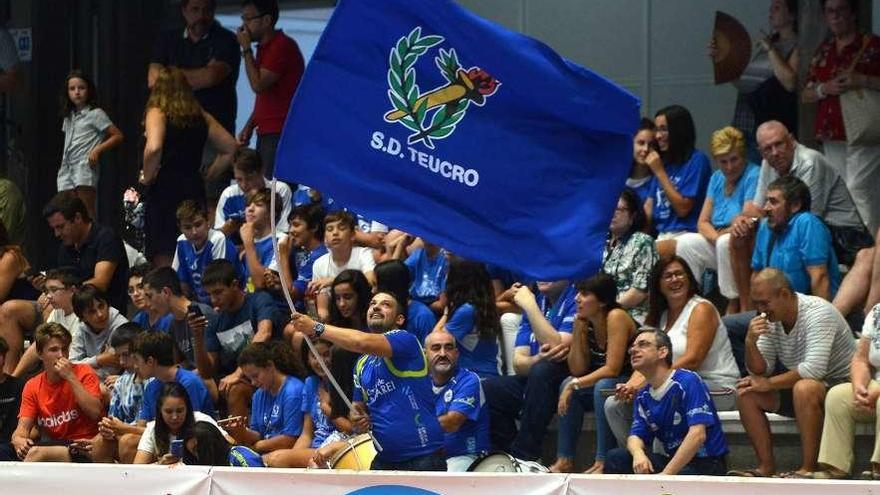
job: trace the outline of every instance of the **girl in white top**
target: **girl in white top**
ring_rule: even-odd
[[[170,454],[170,446],[174,440],[187,437],[196,421],[203,421],[208,422],[216,426],[231,444],[235,442],[217,424],[214,419],[207,415],[193,410],[189,396],[185,388],[177,382],[169,382],[164,384],[163,388],[157,403],[156,420],[149,422],[140,439],[134,460],[134,464],[147,464],[151,463],[170,464],[177,463],[179,459]]]

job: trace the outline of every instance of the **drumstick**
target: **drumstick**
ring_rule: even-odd
[[[304,339],[310,351],[317,361],[325,375],[344,402],[349,409],[353,409],[353,404],[349,398],[342,389],[320,355],[315,346],[308,337]],[[276,203],[275,201],[277,188],[276,187],[277,179],[273,176],[271,183],[271,187],[273,194],[270,195],[270,223],[272,235],[272,243],[274,252],[277,258],[279,252],[279,248],[278,244],[276,219]],[[297,314],[290,292],[288,285],[290,281],[286,280],[282,269],[279,273],[282,290],[289,308],[293,314]],[[370,435],[378,452],[382,452],[384,450],[370,431]]]
[[[242,416],[233,416],[226,418],[217,420],[216,422],[219,426],[223,426],[231,422],[242,419],[244,417]]]

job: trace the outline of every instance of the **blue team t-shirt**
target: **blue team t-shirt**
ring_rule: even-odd
[[[409,302],[407,311],[406,324],[406,330],[414,335],[418,338],[419,342],[424,343],[425,338],[433,329],[437,322],[437,317],[427,305],[414,299]]]
[[[456,432],[446,432],[444,440],[445,453],[447,457],[482,453],[490,450],[489,427],[489,412],[481,385],[480,378],[477,374],[459,366],[456,374],[442,387],[435,387],[436,403],[436,413],[438,417],[450,412],[457,412],[463,414],[467,419]]]
[[[236,268],[239,275],[243,273],[237,250],[234,245],[223,233],[218,230],[210,229],[205,245],[197,250],[182,234],[178,237],[174,260],[171,267],[176,270],[181,283],[187,284],[191,287],[199,301],[206,304],[210,304],[210,299],[202,285],[202,275],[207,264],[216,259],[225,259],[231,262]]]
[[[656,437],[662,444],[667,455],[672,457],[680,446],[691,426],[701,424],[706,425],[706,439],[694,457],[713,457],[727,455],[728,448],[717,413],[706,386],[696,373],[685,369],[674,369],[667,380],[659,390],[653,390],[650,386],[644,388],[637,394],[633,410],[634,414],[630,435],[637,436],[649,447]]]
[[[266,467],[262,459],[261,455],[246,446],[237,445],[230,448],[228,456],[229,465],[235,467]]]
[[[301,407],[303,413],[307,413],[311,416],[313,427],[313,431],[311,448],[319,448],[327,438],[331,434],[335,431],[335,427],[322,411],[320,401],[319,387],[321,387],[321,379],[314,375],[307,377],[303,389],[303,395]]]
[[[145,384],[137,378],[137,374],[132,371],[124,371],[118,378],[115,383],[112,390],[110,404],[108,410],[108,416],[114,417],[128,424],[134,424],[138,418],[141,407]]]
[[[427,361],[422,347],[415,336],[403,330],[393,330],[384,334],[392,349],[392,358],[364,355],[357,361],[354,372],[354,385],[353,400],[363,402],[367,405],[375,436],[383,449],[376,457],[383,462],[401,462],[436,452],[442,448],[444,435],[435,414],[436,408]]]
[[[429,304],[437,300],[439,294],[445,291],[446,277],[448,269],[448,262],[445,254],[442,250],[431,260],[424,248],[419,248],[409,255],[405,262],[412,276],[412,282],[410,288],[410,294],[413,299]]]
[[[755,272],[768,267],[776,268],[784,272],[795,291],[807,294],[811,294],[811,282],[807,267],[821,265],[825,265],[828,271],[831,297],[835,295],[841,281],[841,277],[835,252],[832,247],[830,234],[824,223],[812,213],[803,211],[797,213],[790,218],[782,233],[775,235],[765,219],[761,221],[756,237],[751,266]]]
[[[475,310],[472,304],[466,303],[456,309],[446,322],[445,329],[455,337],[460,356],[458,362],[461,367],[469,369],[482,377],[498,376],[498,355],[499,351],[496,339],[481,339],[479,333],[479,329],[475,327]]]
[[[292,437],[298,437],[302,432],[303,419],[302,404],[302,395],[303,383],[296,377],[288,376],[277,395],[273,396],[267,390],[259,389],[253,394],[249,429],[259,432],[262,439],[269,439],[279,435],[286,435]]]
[[[709,179],[712,172],[708,157],[702,151],[695,150],[685,164],[666,164],[665,169],[670,180],[676,189],[682,196],[692,199],[694,206],[686,217],[681,218],[676,215],[667,196],[656,177],[651,178],[648,197],[653,198],[653,208],[652,217],[653,223],[658,233],[673,232],[696,232],[699,214],[706,195]]]
[[[760,167],[752,163],[747,163],[732,192],[728,197],[725,193],[726,178],[721,170],[716,170],[711,176],[707,192],[707,198],[711,198],[713,202],[711,221],[712,225],[717,229],[728,227],[741,212],[746,201],[751,201],[754,197],[760,171]]]
[[[182,385],[187,391],[194,411],[198,411],[213,417],[215,413],[214,405],[210,395],[201,378],[193,372],[179,367],[175,376],[175,381]],[[164,382],[154,379],[145,386],[138,419],[148,421],[156,420],[156,407]]]
[[[242,307],[234,314],[220,312],[214,322],[210,323],[205,332],[205,348],[207,352],[219,353],[220,359],[219,372],[225,375],[234,371],[237,367],[237,359],[240,352],[252,339],[257,330],[259,321],[272,320],[275,307],[272,297],[261,291],[246,294]]]
[[[149,316],[147,312],[142,310],[138,312],[132,317],[131,321],[137,324],[145,330],[150,331],[160,331],[167,334],[173,320],[173,315],[169,313],[157,319],[154,325],[151,325],[149,321]]]
[[[572,333],[576,310],[575,298],[577,291],[574,284],[570,284],[563,292],[552,306],[548,302],[546,297],[540,293],[536,294],[536,302],[547,320],[558,332]],[[515,342],[515,347],[529,346],[530,350],[530,356],[539,354],[541,344],[535,336],[528,318],[523,316]]]

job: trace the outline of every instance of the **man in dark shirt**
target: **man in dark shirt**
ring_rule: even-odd
[[[21,379],[11,376],[2,372],[8,347],[6,341],[0,336],[0,461],[12,461],[19,460],[11,443],[11,437],[17,425],[17,417],[20,406],[22,391],[24,383]]]
[[[93,222],[87,212],[85,205],[75,194],[65,191],[54,196],[43,210],[43,215],[54,234],[62,242],[58,252],[58,266],[70,266],[75,268],[85,284],[90,284],[107,294],[111,306],[118,308],[125,308],[127,303],[127,283],[128,261],[121,238],[110,228]]]
[[[163,32],[157,40],[149,66],[148,85],[152,87],[160,70],[167,66],[175,66],[182,70],[196,97],[205,110],[217,119],[230,133],[234,133],[237,102],[235,89],[240,63],[238,45],[234,33],[221,27],[214,18],[215,0],[181,0],[181,12],[186,24],[183,34],[179,29]]]

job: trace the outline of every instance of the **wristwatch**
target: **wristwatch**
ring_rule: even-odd
[[[320,322],[315,322],[315,324],[313,328],[315,333],[315,335],[314,333],[315,338],[321,338],[322,334],[324,333],[326,329],[324,324]]]
[[[579,390],[580,390],[581,387],[577,379],[573,379],[570,383],[571,388],[576,391]]]

